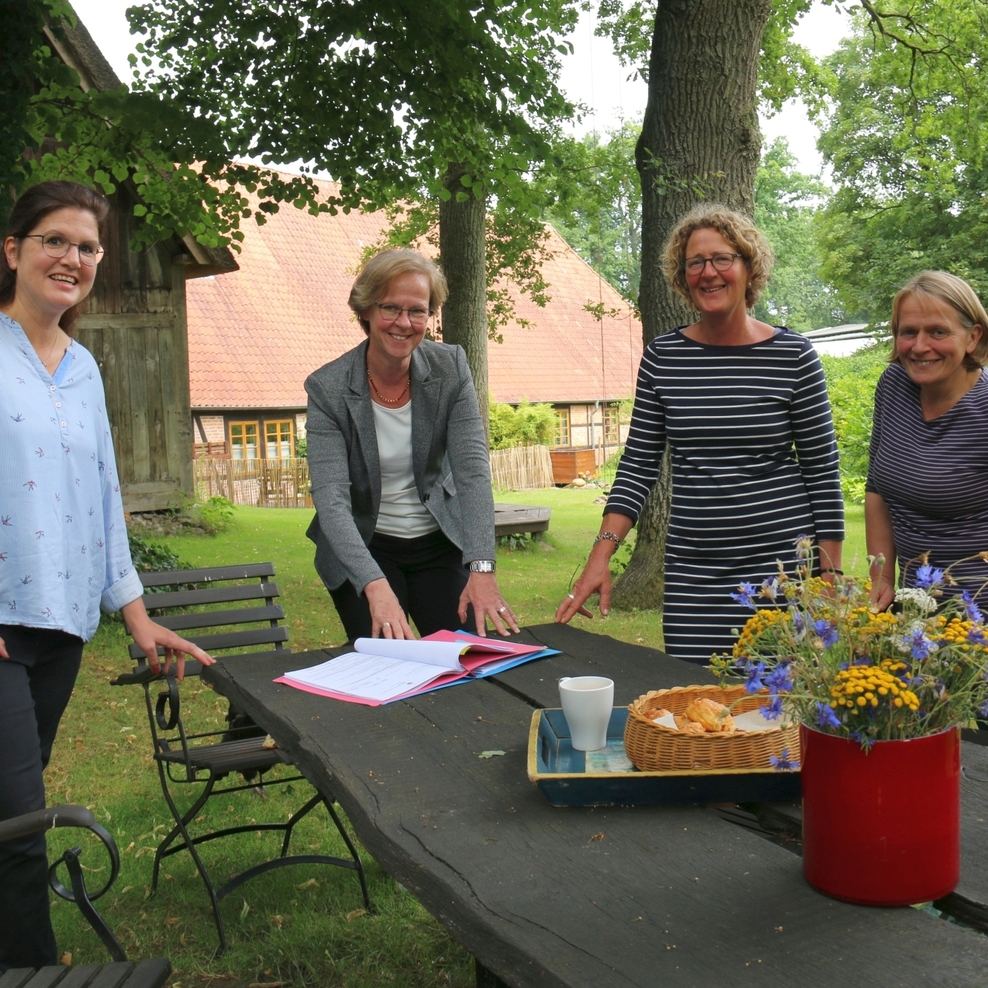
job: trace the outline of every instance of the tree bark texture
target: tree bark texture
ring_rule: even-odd
[[[460,179],[466,169],[451,165],[444,179],[445,187],[453,194],[448,201],[440,202],[439,223],[440,261],[449,286],[449,295],[442,311],[442,335],[444,343],[460,345],[464,348],[474,381],[484,428],[488,433],[488,328],[485,250],[486,234],[486,206],[483,198],[476,198],[473,189],[466,200],[457,202],[457,193],[465,191]]]
[[[757,120],[757,74],[761,42],[771,11],[771,0],[658,0],[649,69],[649,97],[635,158],[642,184],[642,274],[639,300],[645,343],[677,326],[692,322],[689,309],[670,287],[660,268],[664,242],[680,217],[702,201],[719,202],[751,216],[754,208],[754,183],[762,145]],[[649,497],[639,523],[635,551],[614,592],[613,606],[624,609],[660,606],[664,581],[664,551],[671,492],[667,455],[662,476]]]

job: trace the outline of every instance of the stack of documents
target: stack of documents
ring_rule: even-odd
[[[377,705],[502,672],[522,663],[553,654],[558,654],[558,650],[486,638],[464,632],[439,631],[422,639],[405,640],[361,638],[354,643],[355,651],[314,666],[286,673],[274,681],[310,692],[356,703]]]

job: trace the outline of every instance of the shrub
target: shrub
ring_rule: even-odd
[[[501,449],[538,444],[552,446],[556,431],[556,416],[553,407],[547,403],[533,404],[524,399],[516,408],[510,405],[497,403],[492,400],[489,407],[490,449]]]
[[[822,357],[832,407],[841,468],[842,484],[846,498],[859,504],[863,499],[864,480],[867,474],[874,402],[874,393],[878,378],[886,365],[888,348],[886,344],[877,344],[845,357]]]
[[[167,545],[147,540],[136,534],[129,534],[128,538],[131,556],[135,569],[139,572],[161,572],[180,569],[188,569],[192,566],[185,562]]]

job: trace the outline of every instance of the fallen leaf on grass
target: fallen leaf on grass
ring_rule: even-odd
[[[59,964],[66,966],[71,966],[72,962],[73,956],[71,952],[65,951],[61,956],[59,960]]]
[[[500,750],[488,750],[482,752],[477,755],[481,758],[487,759],[491,758],[495,756],[504,756],[506,751]]]
[[[309,888],[319,888],[319,883],[313,878],[311,878],[296,887],[300,890],[303,890]]]
[[[347,922],[354,919],[367,914],[367,909],[358,909],[350,912],[346,915]]]

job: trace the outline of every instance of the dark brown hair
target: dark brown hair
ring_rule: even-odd
[[[74,208],[89,212],[95,219],[101,234],[110,210],[110,203],[103,194],[85,185],[71,181],[53,180],[40,183],[30,187],[21,194],[10,211],[4,238],[12,237],[20,242],[49,214],[63,208]],[[5,251],[0,251],[2,258],[0,265],[0,306],[7,306],[13,302],[16,294],[16,270],[11,270],[7,263]],[[59,324],[66,332],[70,331],[79,314],[77,304],[62,314]]]

